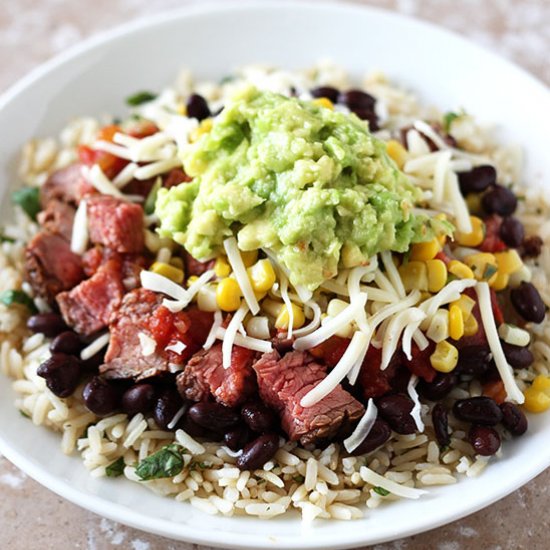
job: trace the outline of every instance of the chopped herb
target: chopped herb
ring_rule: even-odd
[[[391,492],[387,490],[382,487],[378,486],[377,486],[373,488],[373,491],[383,497],[388,496],[390,493]]]
[[[175,476],[183,470],[184,462],[182,452],[183,448],[177,444],[171,444],[162,448],[158,451],[141,461],[136,468],[136,474],[144,481]]]
[[[460,117],[460,115],[454,112],[448,112],[444,114],[443,119],[443,127],[444,131],[448,134],[453,121],[458,118]]]
[[[223,77],[222,77],[219,82],[219,85],[223,85],[233,81],[234,79],[235,81],[235,76],[233,75],[227,75]]]
[[[9,243],[14,243],[15,241],[16,240],[0,232],[0,243],[8,242]]]
[[[19,411],[21,415],[22,416],[26,418],[30,419],[31,417],[28,413],[20,409],[19,410]]]
[[[109,477],[118,477],[122,475],[124,470],[125,465],[123,457],[119,457],[117,460],[106,467],[106,475]]]
[[[138,106],[156,99],[157,94],[153,93],[149,91],[140,91],[126,98],[126,103],[130,106]]]
[[[118,117],[114,117],[112,121],[112,124],[117,126],[121,124],[122,123],[122,119]]]
[[[36,216],[41,209],[40,205],[39,188],[35,187],[24,187],[12,193],[12,200],[15,204],[19,205],[32,220],[36,220]]]
[[[157,198],[158,192],[162,185],[162,180],[159,176],[154,184],[149,193],[144,204],[144,211],[146,215],[150,215],[154,212],[156,200]]]
[[[298,483],[302,483],[305,481],[305,477],[302,475],[298,474],[294,476],[293,477],[292,479]]]
[[[1,303],[8,307],[14,304],[22,305],[28,308],[31,313],[37,313],[37,309],[31,297],[22,290],[8,290],[0,293],[0,303]]]
[[[485,269],[483,275],[483,279],[488,280],[498,271],[497,266],[490,264],[486,264]]]
[[[451,448],[447,445],[443,445],[445,446],[440,446],[440,453],[442,454],[448,451]]]

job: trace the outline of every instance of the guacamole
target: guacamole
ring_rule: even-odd
[[[203,260],[211,258],[223,250],[222,242],[229,236],[236,235],[241,250],[270,249],[290,272],[291,282],[314,290],[325,280],[336,275],[339,266],[352,267],[366,262],[368,258],[383,250],[405,252],[411,243],[426,240],[447,229],[445,223],[412,214],[412,206],[420,199],[420,191],[411,184],[387,155],[385,145],[370,134],[366,123],[352,114],[340,112],[309,102],[248,88],[232,99],[215,119],[211,130],[180,152],[185,170],[194,180],[170,189],[160,189],[155,209],[161,221],[159,233],[183,245],[193,257]]]

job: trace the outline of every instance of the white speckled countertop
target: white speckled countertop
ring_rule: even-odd
[[[80,548],[90,550],[124,549],[135,550],[208,550],[196,545],[174,542],[119,525],[76,507],[35,483],[0,456],[0,548],[12,550]],[[41,62],[94,33],[134,18],[184,5],[185,0],[94,0],[93,11],[82,9],[82,2],[67,0],[0,0],[0,50],[2,57],[0,68],[0,93]],[[469,37],[474,41],[516,62],[545,82],[550,84],[550,0],[362,0],[357,2],[399,11],[435,22]],[[549,547],[546,529],[550,504],[550,469],[527,485],[489,508],[449,525],[414,537],[376,546],[374,550],[393,550],[544,549]]]

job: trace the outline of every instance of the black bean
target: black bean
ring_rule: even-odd
[[[477,377],[481,376],[486,372],[491,360],[491,352],[489,346],[479,345],[472,346],[465,346],[459,350],[459,356],[456,371],[461,374],[473,375]]]
[[[352,89],[340,94],[339,98],[339,102],[345,104],[352,112],[361,111],[373,111],[376,101],[374,97],[362,90]]]
[[[509,216],[514,213],[517,207],[517,196],[509,189],[500,185],[494,185],[482,196],[482,205],[485,211],[489,214],[497,214],[501,216]]]
[[[541,237],[537,235],[533,235],[525,238],[522,244],[521,254],[523,258],[534,258],[539,257],[542,251],[543,241]]]
[[[239,415],[235,410],[217,403],[211,402],[201,402],[191,406],[188,412],[189,417],[196,423],[205,428],[222,432],[237,425],[240,419]]]
[[[502,348],[509,364],[516,369],[525,369],[532,365],[534,361],[533,353],[526,347],[512,345],[505,342],[501,342]]]
[[[133,416],[139,413],[145,414],[151,410],[155,402],[155,389],[151,384],[145,383],[141,383],[133,386],[128,389],[123,393],[121,401],[121,407],[123,412],[130,416]]]
[[[437,374],[432,382],[426,382],[425,380],[421,379],[417,386],[418,393],[423,397],[432,401],[436,401],[442,399],[447,396],[457,383],[458,379],[455,373],[451,372],[452,373],[437,373]]]
[[[495,454],[500,447],[501,441],[500,437],[496,430],[487,426],[473,425],[470,430],[468,436],[469,441],[477,454],[484,456],[490,456]]]
[[[118,408],[120,395],[119,389],[112,383],[99,376],[95,376],[84,386],[82,394],[85,405],[90,411],[99,416],[105,416],[111,414]]]
[[[365,120],[369,122],[369,130],[373,132],[379,130],[378,118],[376,114],[372,111],[364,110],[356,110],[355,113],[361,120]]]
[[[310,92],[313,97],[318,98],[324,97],[330,100],[331,102],[336,103],[338,102],[340,92],[336,88],[329,86],[318,86],[320,87],[313,88]]]
[[[242,425],[228,431],[224,435],[224,442],[227,447],[233,451],[238,451],[241,449],[243,449],[250,440],[250,431],[247,426]]]
[[[188,98],[186,106],[187,112],[187,116],[191,118],[195,118],[200,121],[211,116],[211,112],[209,107],[205,99],[201,95],[197,94],[193,94]]]
[[[492,398],[485,396],[479,396],[458,400],[454,403],[453,410],[455,416],[461,420],[489,426],[498,424],[502,419],[502,412],[497,404]]]
[[[541,323],[545,317],[546,309],[543,301],[538,291],[532,283],[522,282],[518,287],[511,290],[510,294],[510,298],[513,305],[518,314],[522,316],[527,321],[537,323]]]
[[[162,429],[168,429],[168,426],[184,404],[184,402],[180,395],[175,389],[170,388],[163,391],[157,399],[154,405],[153,412],[153,417],[157,425]]]
[[[261,402],[251,402],[244,405],[241,410],[241,415],[246,424],[255,432],[261,433],[272,430],[274,428],[276,421],[276,417],[273,411]]]
[[[104,362],[105,354],[107,349],[103,349],[88,359],[83,361],[82,364],[84,370],[94,373],[97,373],[99,368]]]
[[[525,232],[523,224],[516,218],[512,216],[504,218],[500,226],[499,235],[502,241],[510,248],[518,248],[523,244]]]
[[[450,435],[448,425],[448,414],[446,409],[438,402],[432,409],[432,419],[434,431],[436,438],[438,442],[441,447],[447,447],[450,443]]]
[[[394,394],[385,396],[379,398],[377,402],[380,415],[386,420],[392,429],[399,434],[411,434],[416,432],[416,424],[410,413],[414,407],[414,403],[407,395],[401,394]]]
[[[496,184],[497,173],[494,167],[490,165],[481,165],[475,167],[471,170],[465,172],[461,172],[457,174],[461,191],[464,196],[470,193],[479,193],[485,190],[489,187]]]
[[[279,447],[279,435],[272,433],[268,433],[260,436],[245,446],[242,453],[237,460],[236,464],[239,469],[244,470],[252,470],[262,468],[276,453]]]
[[[509,430],[512,435],[519,436],[523,435],[527,430],[528,426],[528,422],[526,417],[522,410],[516,405],[510,402],[506,402],[499,405],[503,414],[502,424]]]
[[[67,397],[73,394],[79,383],[81,372],[81,368],[80,361],[73,356],[61,353],[55,353],[38,367],[37,374],[46,380],[47,387],[57,396],[63,398]]]
[[[27,322],[27,327],[33,332],[38,333],[42,333],[47,337],[54,337],[64,331],[68,330],[68,328],[61,316],[55,313],[39,313],[30,317]]]
[[[79,336],[74,331],[66,331],[57,335],[50,344],[49,348],[52,353],[63,353],[71,355],[78,355],[83,346]]]
[[[385,443],[391,437],[391,429],[387,422],[381,419],[376,419],[369,433],[356,449],[353,450],[351,454],[356,456],[370,453]]]

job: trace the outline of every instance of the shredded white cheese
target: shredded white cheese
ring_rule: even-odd
[[[361,287],[360,282],[363,276],[367,274],[370,270],[369,266],[361,266],[351,269],[351,270],[348,276],[348,287],[350,302],[358,298],[361,293]],[[356,320],[359,329],[366,333],[369,329],[366,314],[366,310],[363,308],[359,313]],[[368,292],[365,292],[368,300],[369,297]]]
[[[151,355],[155,352],[156,348],[156,342],[153,338],[146,334],[142,332],[138,333],[138,337],[140,344],[142,355],[146,357]]]
[[[372,470],[365,466],[362,466],[359,473],[362,479],[366,482],[374,486],[382,487],[384,489],[397,496],[405,498],[416,499],[427,493],[427,491],[402,485],[376,473]]]
[[[176,157],[176,158],[157,161],[146,165],[139,168],[134,172],[134,177],[138,180],[144,180],[149,179],[164,173],[174,168],[181,167],[181,160]]]
[[[404,298],[406,295],[405,289],[400,275],[393,261],[392,255],[390,251],[385,251],[380,254],[388,277],[394,288],[399,298]]]
[[[203,346],[203,349],[207,350],[211,348],[215,341],[217,337],[217,331],[221,326],[223,321],[223,317],[221,311],[217,310],[214,314],[214,318],[213,323],[210,330],[205,342]]]
[[[414,420],[418,430],[422,434],[425,428],[425,427],[421,417],[421,405],[418,394],[416,390],[416,385],[418,382],[418,378],[415,374],[411,375],[411,376],[407,386],[407,391],[409,396],[414,404],[413,408],[410,414]]]
[[[293,285],[302,303],[305,303],[311,300],[313,293],[309,290],[301,285]],[[268,257],[274,265],[277,268],[281,271],[290,279],[290,274],[288,269],[277,261],[276,255],[271,251],[267,249],[263,249],[264,252]]]
[[[231,365],[231,355],[237,332],[248,311],[248,306],[244,303],[234,314],[225,332],[222,345],[222,356],[223,368],[228,369]]]
[[[425,312],[427,318],[431,318],[441,306],[447,304],[460,298],[460,294],[467,288],[472,287],[476,285],[476,280],[472,279],[462,279],[453,281],[444,287],[444,288],[431,298],[422,303],[419,307]]]
[[[446,177],[449,170],[452,153],[451,151],[445,151],[440,154],[435,166],[433,180],[433,196],[432,201],[436,204],[443,202],[444,196]]]
[[[176,300],[164,300],[163,305],[173,312],[181,311],[188,305],[202,288],[213,278],[215,274],[214,270],[207,270],[195,281],[190,285],[186,291],[186,296],[184,299]]]
[[[267,340],[271,337],[268,318],[264,316],[258,316],[254,317],[251,317],[246,324],[246,332],[253,337],[260,339]]]
[[[234,345],[238,345],[238,346],[263,353],[268,353],[274,350],[270,341],[251,337],[247,335],[246,336],[236,333],[234,341]],[[219,327],[216,331],[216,338],[223,340],[225,339],[226,331],[223,327]]]
[[[466,234],[471,233],[473,230],[468,207],[460,190],[457,175],[451,171],[447,171],[447,191],[453,207],[456,225],[459,231]]]
[[[82,168],[85,177],[89,183],[101,193],[105,195],[109,195],[123,200],[127,200],[128,196],[124,195],[106,176],[99,165],[95,164],[89,169],[85,167]]]
[[[168,351],[171,351],[178,354],[179,355],[181,355],[183,351],[187,348],[186,344],[180,341],[178,341],[173,344],[169,345],[164,348]]]
[[[288,286],[289,282],[287,276],[280,272],[280,278],[281,280],[280,285],[281,293],[281,297],[287,309],[288,317],[288,327],[287,336],[289,339],[292,338],[293,332],[294,316],[294,312],[291,301],[289,297],[288,290]]]
[[[489,285],[485,282],[478,282],[475,289],[478,297],[481,318],[485,331],[490,349],[497,368],[504,384],[508,399],[519,404],[523,403],[525,398],[515,381],[512,368],[507,361],[503,351],[495,323],[491,300]]]
[[[168,430],[172,430],[178,423],[181,418],[185,412],[187,407],[188,406],[184,405],[178,410],[170,422],[168,423],[167,428]]]
[[[309,301],[303,304],[312,310],[313,314],[313,318],[310,322],[299,329],[294,330],[294,336],[296,337],[305,335],[309,334],[318,328],[321,324],[321,318],[322,314],[321,309],[317,303],[313,301]]]
[[[84,361],[89,359],[99,352],[102,349],[107,346],[110,340],[110,334],[107,332],[97,338],[81,351],[80,358]]]
[[[81,255],[86,251],[88,244],[89,238],[87,206],[87,202],[84,198],[80,203],[75,214],[73,223],[71,239],[71,251],[76,254]]]
[[[428,124],[424,121],[420,120],[416,120],[413,124],[416,130],[422,134],[430,139],[440,150],[444,150],[449,149],[449,146],[433,128]]]
[[[239,250],[236,239],[233,236],[224,241],[224,247],[230,264],[236,279],[242,292],[249,309],[253,315],[257,315],[260,309],[260,307],[256,298]]]
[[[145,270],[141,270],[140,277],[142,287],[153,292],[162,293],[177,301],[184,301],[188,299],[188,291],[168,278],[154,272]]]
[[[300,404],[303,407],[311,407],[333,391],[347,375],[350,370],[356,363],[368,343],[368,337],[360,331],[356,331],[353,336],[341,359],[325,378],[322,380],[301,399]]]
[[[134,177],[134,174],[138,167],[138,165],[134,163],[129,163],[119,172],[112,181],[113,185],[118,189],[120,189],[127,185]]]
[[[369,398],[366,411],[353,432],[348,438],[343,441],[345,449],[350,453],[352,452],[363,442],[370,432],[376,420],[377,416],[378,410],[372,398]]]

